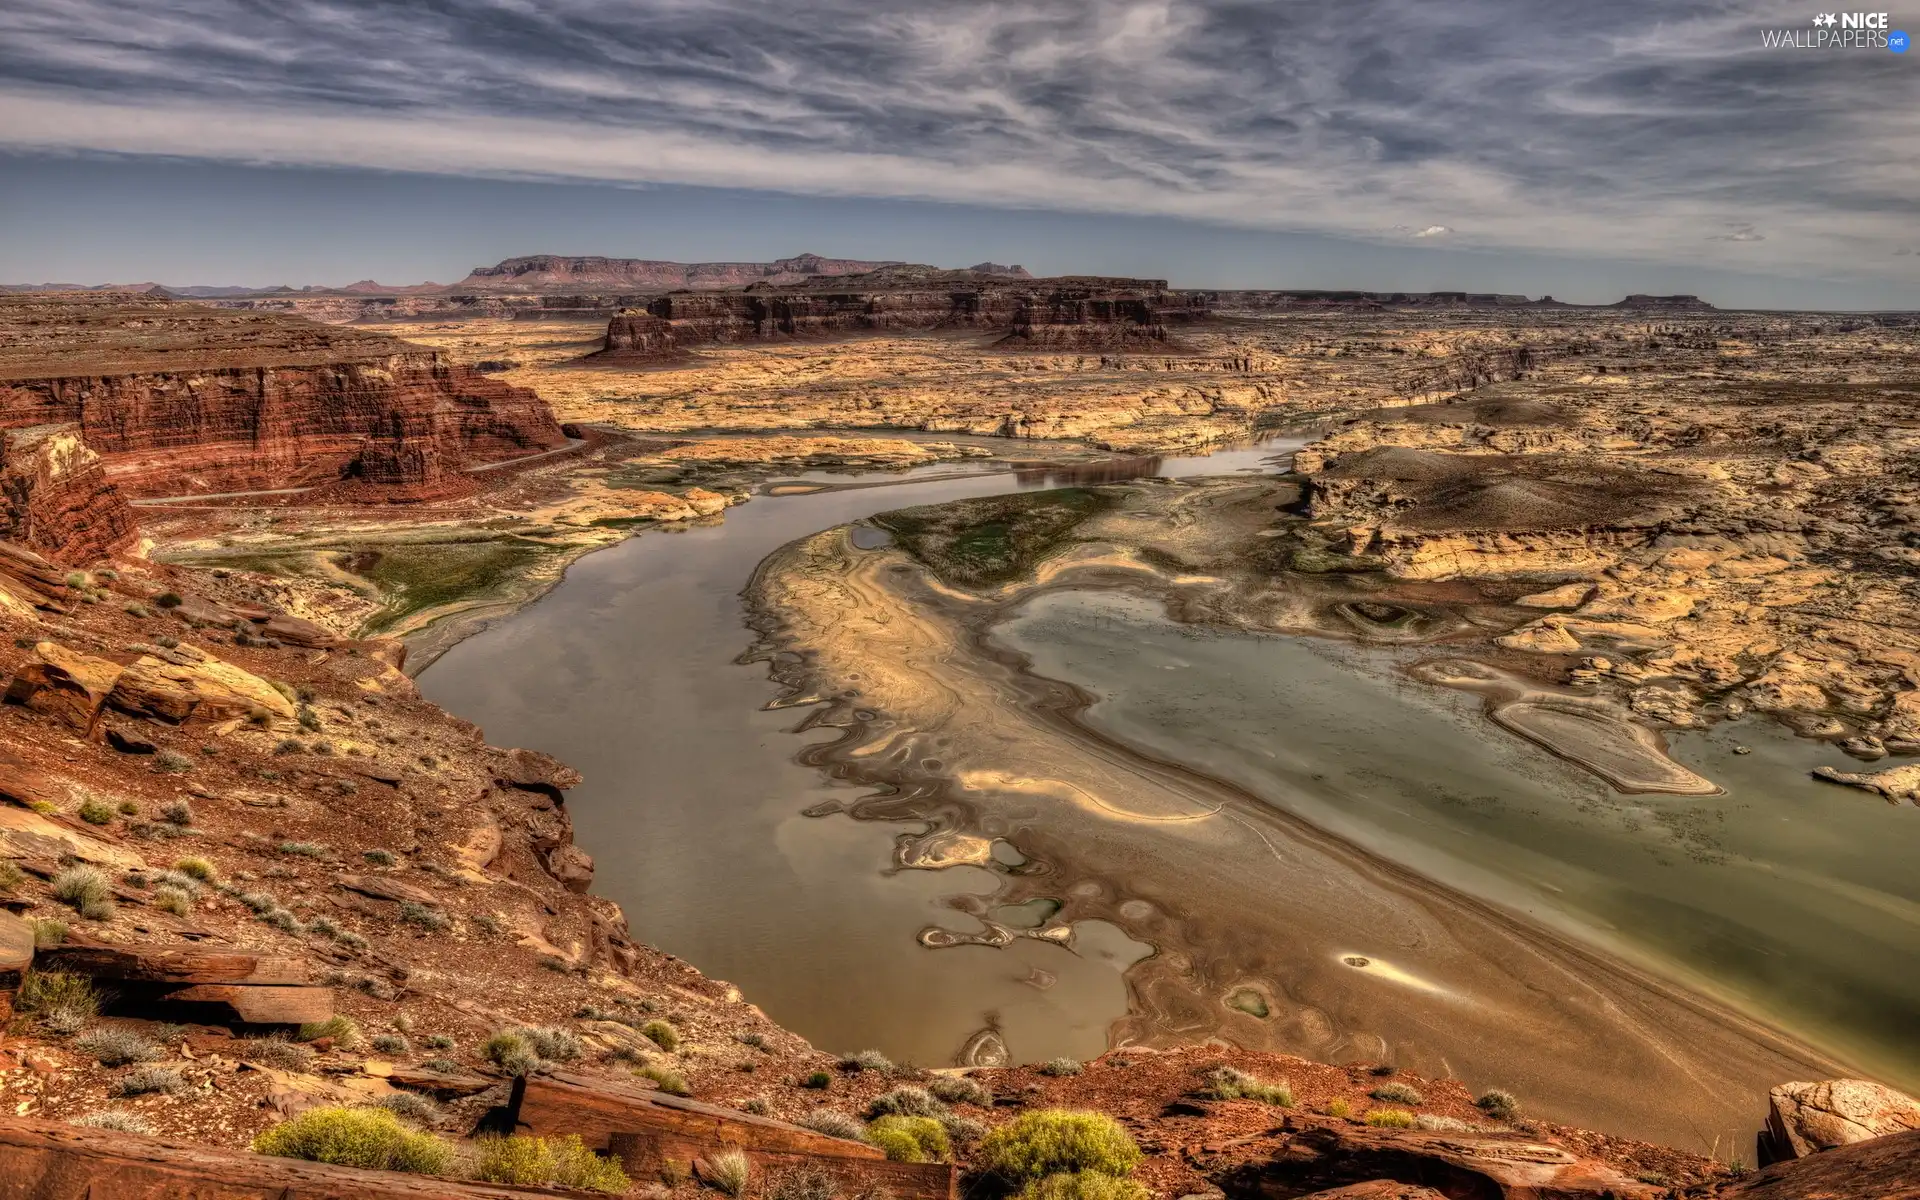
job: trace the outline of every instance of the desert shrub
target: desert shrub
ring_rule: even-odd
[[[137,602],[131,602],[123,606],[123,609],[128,615],[143,619],[152,616],[151,610],[144,605]]]
[[[70,1123],[79,1126],[150,1136],[154,1131],[152,1125],[138,1114],[113,1110],[100,1110],[76,1117]]]
[[[177,774],[190,772],[195,764],[190,757],[172,749],[162,748],[153,757],[154,769],[161,773]]]
[[[1151,1200],[1151,1193],[1136,1181],[1091,1171],[1052,1174],[1027,1184],[1018,1194],[1019,1200]]]
[[[482,1137],[476,1140],[475,1178],[487,1182],[525,1186],[540,1186],[547,1184],[551,1171],[551,1155],[543,1138],[518,1135],[506,1137],[495,1134]]]
[[[96,1027],[77,1038],[75,1044],[80,1050],[95,1057],[101,1066],[114,1067],[133,1063],[154,1061],[162,1057],[162,1050],[150,1040],[133,1030],[123,1027]]]
[[[0,889],[13,890],[21,886],[25,881],[25,875],[11,859],[0,859]]]
[[[62,1034],[75,1032],[97,1016],[102,998],[88,978],[64,973],[27,970],[13,1002],[17,1011],[38,1017],[51,1029]]]
[[[380,866],[393,866],[397,860],[395,855],[390,851],[383,849],[374,849],[363,852],[363,858],[369,863]]]
[[[940,1075],[933,1077],[927,1088],[935,1098],[948,1103],[966,1103],[990,1108],[994,1102],[992,1092],[973,1078]]]
[[[1063,1056],[1055,1058],[1041,1065],[1038,1069],[1039,1073],[1050,1076],[1075,1076],[1081,1074],[1084,1068],[1078,1060]]]
[[[1223,1066],[1209,1072],[1206,1077],[1208,1095],[1220,1100],[1251,1099],[1282,1107],[1291,1107],[1295,1100],[1290,1087],[1286,1082],[1270,1083],[1250,1074],[1231,1067]]]
[[[949,1112],[945,1115],[937,1118],[946,1132],[951,1142],[958,1144],[970,1144],[985,1136],[989,1127],[983,1122],[977,1119]]]
[[[404,1120],[420,1125],[431,1125],[439,1114],[439,1107],[429,1098],[410,1091],[397,1091],[382,1098],[378,1105]]]
[[[767,1049],[767,1040],[764,1035],[756,1031],[750,1031],[737,1034],[736,1039],[742,1044],[763,1051]]]
[[[462,1064],[458,1061],[442,1057],[436,1057],[425,1060],[421,1065],[424,1069],[447,1074],[456,1074],[463,1070]]]
[[[736,1149],[724,1150],[706,1157],[700,1174],[702,1181],[725,1196],[738,1198],[745,1194],[751,1181],[752,1169],[750,1161],[742,1150]]]
[[[1380,1128],[1411,1128],[1415,1123],[1414,1115],[1404,1110],[1396,1109],[1373,1109],[1368,1112],[1364,1118],[1367,1125]]]
[[[1424,1131],[1452,1133],[1467,1133],[1476,1131],[1476,1126],[1468,1122],[1447,1116],[1432,1114],[1418,1114],[1415,1119],[1415,1127]]]
[[[280,842],[276,848],[282,854],[305,857],[317,858],[324,857],[328,852],[327,847],[320,843],[292,840]]]
[[[1369,1092],[1371,1098],[1387,1102],[1412,1105],[1417,1105],[1423,1102],[1423,1095],[1415,1088],[1402,1082],[1391,1082],[1377,1086]]]
[[[84,913],[87,906],[102,903],[110,903],[111,883],[105,874],[94,867],[81,865],[68,868],[58,873],[51,882],[54,898]]]
[[[802,1162],[794,1166],[770,1171],[763,1192],[768,1200],[836,1200],[840,1190],[840,1184],[833,1176],[813,1163]]]
[[[770,1102],[763,1096],[755,1096],[742,1101],[740,1105],[741,1111],[752,1115],[765,1116],[769,1114],[771,1110]]]
[[[261,915],[259,919],[285,932],[296,934],[303,932],[303,926],[291,911],[281,907],[277,907]]]
[[[1133,1140],[1115,1119],[1095,1112],[1052,1109],[1026,1113],[986,1134],[973,1160],[976,1166],[1011,1185],[1022,1186],[1051,1174],[1087,1171],[1118,1177],[1129,1175],[1142,1157]]]
[[[409,1052],[411,1046],[405,1036],[398,1034],[378,1034],[371,1039],[371,1047],[376,1051],[384,1053],[403,1054]]]
[[[37,918],[32,921],[36,947],[58,946],[64,943],[69,927],[65,921],[52,918]]]
[[[177,593],[170,591],[164,591],[152,597],[153,603],[160,608],[167,609],[178,608],[183,602],[182,597]]]
[[[138,802],[127,798],[117,805],[117,811],[122,815],[130,817],[138,816],[141,810]]]
[[[258,1134],[252,1145],[255,1153],[364,1168],[442,1175],[453,1163],[454,1148],[433,1135],[411,1130],[387,1109],[326,1107],[311,1110]]]
[[[89,798],[79,806],[78,815],[82,821],[95,825],[107,825],[115,818],[116,810],[112,804],[98,798]]]
[[[483,1054],[507,1075],[518,1076],[532,1073],[540,1065],[540,1057],[521,1031],[500,1031],[492,1035],[482,1047]]]
[[[843,1070],[854,1072],[866,1071],[892,1072],[893,1066],[892,1061],[879,1051],[868,1049],[844,1057],[840,1064]]]
[[[214,866],[208,859],[201,857],[185,857],[175,861],[171,870],[204,884],[217,883],[217,873]]]
[[[832,1078],[829,1072],[818,1070],[809,1074],[802,1082],[801,1086],[812,1089],[826,1089],[830,1087]]]
[[[1476,1106],[1490,1117],[1499,1120],[1510,1120],[1519,1110],[1519,1102],[1513,1094],[1498,1088],[1489,1090],[1476,1099]]]
[[[423,1038],[423,1044],[430,1049],[441,1050],[452,1049],[455,1045],[455,1040],[448,1035],[435,1034]]]
[[[90,576],[84,571],[73,571],[64,576],[64,582],[67,587],[74,588],[83,588],[90,587],[92,582]]]
[[[171,1095],[181,1094],[189,1090],[190,1086],[180,1072],[171,1068],[151,1066],[141,1066],[123,1075],[116,1081],[115,1090],[118,1095],[126,1097],[159,1092]]]
[[[946,1160],[952,1154],[947,1132],[937,1120],[923,1116],[887,1115],[873,1121],[866,1129],[864,1139],[884,1152],[890,1161],[914,1163]]]
[[[413,902],[403,902],[400,909],[400,919],[433,932],[446,931],[451,925],[451,920],[445,913],[435,908]]]
[[[191,897],[197,898],[203,890],[202,882],[196,877],[174,870],[161,870],[149,876],[155,887],[171,887],[184,891]]]
[[[527,1027],[516,1030],[541,1058],[559,1061],[569,1061],[579,1058],[584,1050],[576,1035],[565,1029],[556,1027]]]
[[[182,798],[167,803],[161,810],[163,820],[177,826],[190,826],[193,822],[194,816],[190,803]]]
[[[322,722],[317,712],[309,706],[301,705],[297,713],[297,721],[301,727],[311,732],[319,732],[322,728]]]
[[[296,1036],[298,1041],[309,1042],[326,1038],[331,1039],[335,1048],[345,1051],[357,1048],[363,1041],[362,1030],[353,1019],[343,1014],[337,1014],[323,1022],[312,1022],[299,1025]]]
[[[692,1096],[692,1090],[683,1076],[672,1068],[659,1064],[648,1064],[634,1070],[634,1075],[652,1080],[661,1090],[673,1095],[682,1096]]]
[[[263,1037],[242,1040],[239,1045],[239,1057],[244,1061],[285,1071],[304,1071],[310,1064],[315,1052],[309,1047],[290,1042],[281,1038]]]
[[[925,1088],[911,1085],[895,1088],[878,1096],[870,1103],[867,1115],[872,1118],[894,1115],[937,1117],[947,1113],[946,1105],[937,1099]]]
[[[261,892],[241,892],[232,893],[237,901],[257,914],[269,913],[279,906],[277,898],[269,893]]]
[[[678,1031],[669,1023],[663,1020],[651,1020],[641,1026],[639,1032],[657,1045],[663,1050],[671,1052],[677,1049],[680,1043]]]
[[[155,907],[178,916],[185,916],[191,913],[193,908],[193,897],[183,889],[169,885],[158,888],[154,894],[153,903]]]
[[[826,1136],[853,1141],[862,1141],[866,1126],[857,1116],[838,1110],[822,1107],[811,1110],[796,1122],[808,1129]]]

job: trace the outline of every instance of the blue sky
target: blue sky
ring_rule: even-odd
[[[445,282],[508,255],[547,252],[701,260],[770,258],[797,253],[1165,276],[1182,285],[1497,289],[1593,302],[1633,291],[1696,291],[1726,305],[1920,308],[1920,55],[1761,48],[1761,29],[1808,29],[1812,11],[1785,4],[1676,0],[1366,0],[1314,4],[1192,0],[789,0],[441,0],[437,3],[279,0],[16,0],[0,11],[0,281],[239,283]]]

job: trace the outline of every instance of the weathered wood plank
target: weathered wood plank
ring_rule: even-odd
[[[614,1133],[648,1133],[711,1149],[727,1144],[749,1150],[797,1153],[824,1157],[875,1160],[885,1156],[873,1146],[831,1137],[788,1123],[610,1081],[559,1073],[517,1079],[509,1107],[518,1130],[546,1137],[577,1133],[590,1148],[606,1150]]]
[[[257,986],[218,984],[196,984],[166,992],[155,998],[160,1003],[180,1002],[226,1004],[241,1022],[253,1024],[297,1024],[326,1021],[334,1014],[332,989],[317,987],[285,986]]]
[[[168,946],[160,947],[76,945],[47,948],[42,954],[47,969],[127,982],[206,984],[287,985],[305,986],[312,982],[307,965],[299,959]]]

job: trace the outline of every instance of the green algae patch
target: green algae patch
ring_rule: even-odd
[[[991,497],[897,510],[875,516],[873,522],[892,533],[901,547],[947,583],[969,587],[991,587],[1030,575],[1039,563],[1071,542],[1074,531],[1085,521],[1112,508],[1120,499],[1115,492],[1085,488],[1065,488]]]

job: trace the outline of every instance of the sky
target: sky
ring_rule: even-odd
[[[1037,273],[1136,273],[1187,286],[1503,290],[1592,303],[1638,292],[1695,292],[1729,307],[1920,308],[1920,50],[1764,46],[1769,34],[1819,35],[1815,9],[1765,0],[1331,0],[1314,3],[1214,0],[468,0],[12,0],[0,9],[0,282],[271,284],[446,281],[511,255],[545,253],[752,261],[800,253],[940,263],[1019,262]],[[1920,8],[1888,24],[1920,32]]]

